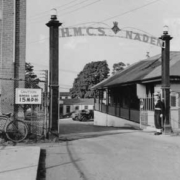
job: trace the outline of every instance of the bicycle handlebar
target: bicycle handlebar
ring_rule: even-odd
[[[10,118],[12,115],[12,113],[3,113],[2,115],[6,116]]]

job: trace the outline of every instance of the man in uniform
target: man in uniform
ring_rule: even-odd
[[[164,103],[161,101],[160,96],[161,98],[160,93],[156,92],[154,94],[154,102],[155,106],[154,111],[154,122],[156,130],[155,135],[159,135],[162,134],[163,127],[164,123],[163,124],[164,114]]]

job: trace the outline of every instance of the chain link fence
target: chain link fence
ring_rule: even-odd
[[[49,123],[49,117],[47,111],[48,110],[43,109],[38,108],[40,107],[36,107],[36,109],[29,110],[25,115],[25,121],[28,126],[29,135],[33,137],[35,136],[39,136],[39,137],[43,136],[46,137],[47,131],[48,133]]]

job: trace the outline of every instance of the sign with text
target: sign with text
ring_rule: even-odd
[[[41,93],[41,89],[32,89],[20,88],[16,88],[16,99],[15,103],[18,104],[41,104],[41,100],[42,96]]]
[[[61,38],[65,37],[80,36],[89,36],[112,37],[122,38],[139,41],[139,42],[148,43],[155,46],[163,47],[164,45],[162,40],[156,37],[146,34],[142,34],[138,32],[136,32],[125,30],[121,30],[116,26],[112,28],[96,27],[79,27],[65,28],[61,28],[60,31],[60,36]]]

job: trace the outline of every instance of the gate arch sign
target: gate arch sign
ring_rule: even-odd
[[[60,38],[78,36],[92,36],[109,37],[113,37],[124,38],[132,40],[135,40],[140,42],[149,43],[149,44],[161,47],[164,47],[164,41],[156,37],[145,34],[143,34],[136,32],[132,31],[124,30],[119,29],[118,24],[117,22],[114,22],[114,26],[112,28],[98,27],[91,27],[93,26],[85,27],[78,27],[64,28],[60,28]]]

